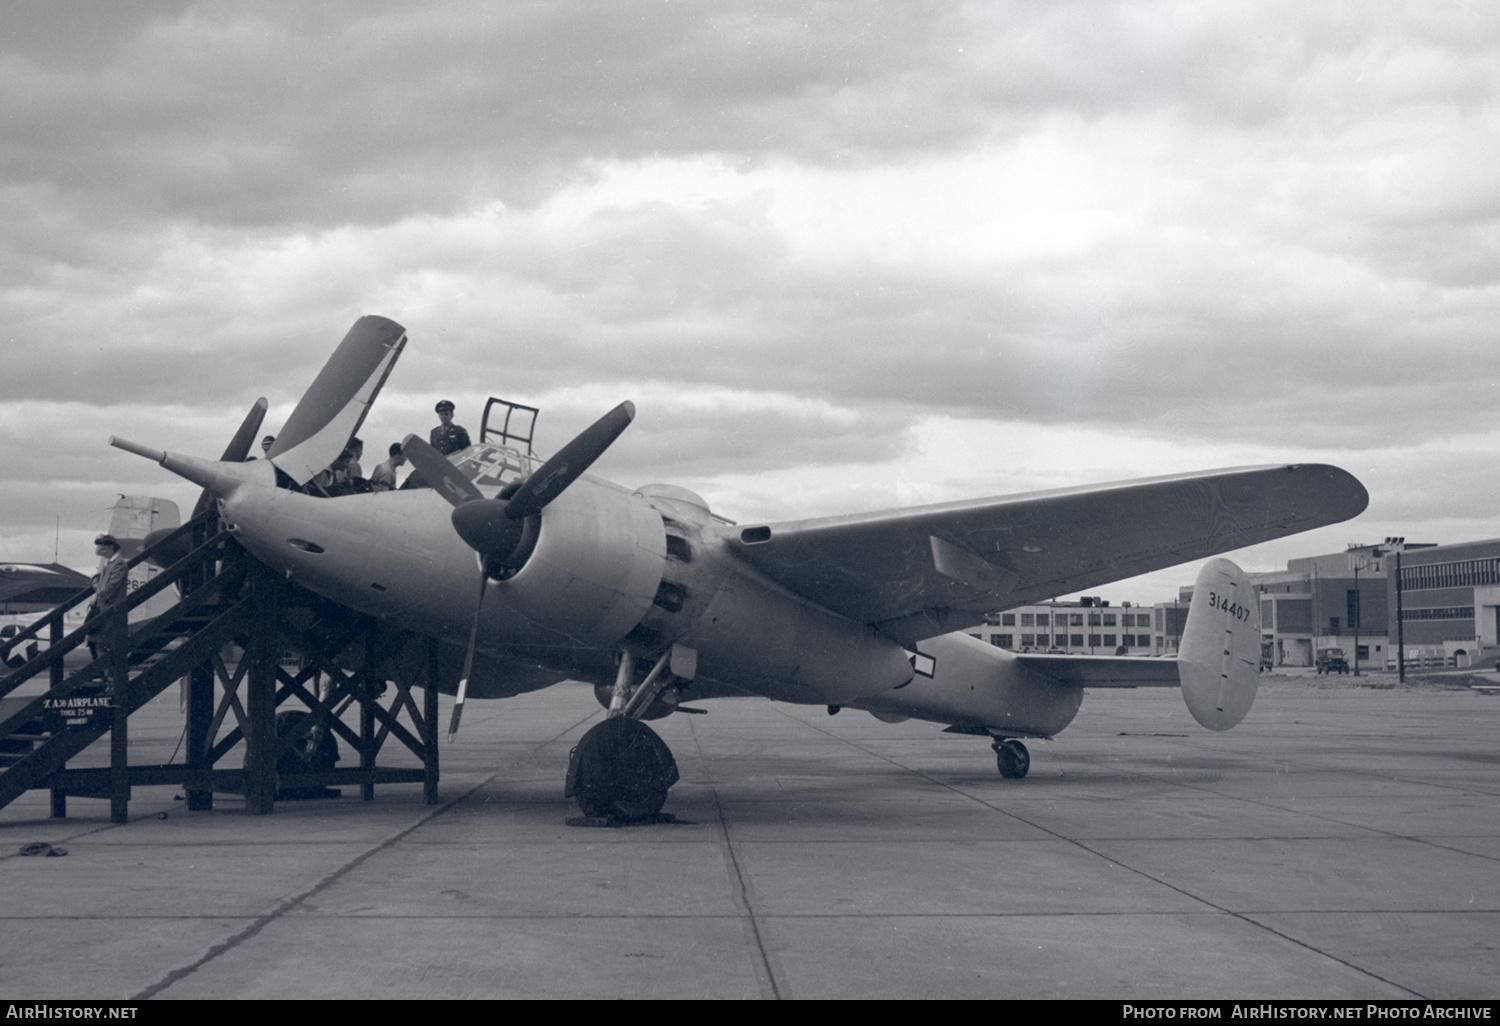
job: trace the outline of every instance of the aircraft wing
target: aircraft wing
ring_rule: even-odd
[[[0,564],[0,604],[28,606],[40,610],[62,603],[73,597],[81,590],[92,586],[88,577],[60,564]]]
[[[1023,605],[1346,520],[1365,510],[1369,496],[1357,479],[1335,466],[1308,464],[1229,469],[881,512],[762,525],[727,527],[722,530],[734,554],[791,591],[859,622],[870,623],[902,645],[976,625],[987,612]]]

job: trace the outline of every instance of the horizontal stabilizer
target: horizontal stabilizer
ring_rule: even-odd
[[[1258,597],[1243,571],[1228,559],[1216,558],[1205,564],[1197,578],[1177,658],[1183,696],[1191,714],[1202,726],[1215,731],[1228,730],[1243,720],[1254,700],[1258,683],[1261,635]]]
[[[1176,659],[1133,656],[1016,653],[1015,660],[1022,665],[1060,683],[1078,687],[1101,688],[1177,687],[1181,683]]]

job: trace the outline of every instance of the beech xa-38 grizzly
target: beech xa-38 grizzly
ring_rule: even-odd
[[[683,701],[738,696],[865,710],[886,721],[917,717],[991,739],[1002,775],[1024,777],[1030,760],[1022,739],[1052,737],[1074,719],[1085,687],[1179,686],[1194,718],[1210,730],[1228,729],[1243,719],[1255,695],[1260,653],[1259,605],[1241,570],[1225,559],[1210,560],[1200,573],[1176,659],[1051,655],[1009,652],[962,633],[994,612],[1346,520],[1365,509],[1368,493],[1351,474],[1326,464],[1250,467],[790,522],[734,524],[688,489],[662,484],[625,488],[585,472],[633,419],[634,406],[623,402],[544,461],[531,456],[529,434],[485,428],[478,444],[445,457],[413,435],[404,451],[430,487],[326,498],[293,490],[329,467],[355,433],[407,342],[404,327],[369,315],[358,320],[302,398],[263,461],[203,460],[112,438],[113,445],[152,459],[215,495],[226,527],[252,555],[312,591],[402,630],[443,641],[441,689],[456,694],[450,737],[467,698],[504,698],[570,679],[592,682],[609,715],[582,738],[569,766],[569,789],[587,815],[646,820],[658,814],[678,771],[664,741],[641,721],[686,711]],[[260,401],[236,438],[254,438],[266,403]]]

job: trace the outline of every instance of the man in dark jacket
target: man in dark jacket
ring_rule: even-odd
[[[105,616],[124,600],[127,591],[129,570],[127,561],[122,556],[118,542],[112,535],[104,534],[95,538],[96,555],[105,560],[97,577],[94,588],[95,594],[87,612],[86,621],[90,626],[88,644],[95,658],[109,655]]]
[[[448,400],[442,400],[434,407],[441,423],[430,432],[429,443],[440,453],[446,456],[470,446],[471,442],[467,431],[462,427],[453,423],[454,404]]]

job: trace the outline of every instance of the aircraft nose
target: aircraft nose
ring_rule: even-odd
[[[109,441],[112,446],[144,457],[158,463],[166,469],[204,488],[221,499],[233,495],[241,486],[268,480],[274,484],[274,471],[268,461],[261,460],[245,463],[211,460],[158,450],[112,435]]]

